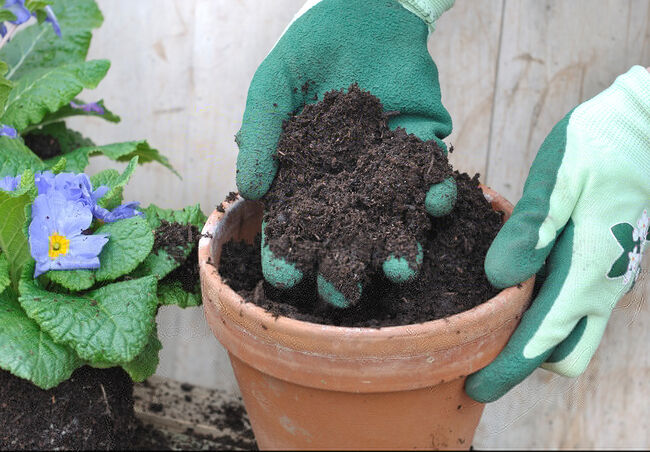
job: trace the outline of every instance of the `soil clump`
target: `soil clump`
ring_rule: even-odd
[[[417,243],[422,241],[431,227],[431,221],[424,208],[425,196],[430,187],[451,176],[452,170],[442,149],[433,141],[423,141],[401,128],[390,130],[388,122],[396,112],[384,113],[380,99],[354,85],[347,90],[331,91],[325,94],[322,101],[305,106],[301,113],[285,121],[277,149],[278,172],[269,191],[262,199],[265,204],[266,240],[274,254],[296,264],[304,274],[321,274],[352,302],[358,299],[358,284],[365,288],[389,256],[406,257],[408,262],[414,263],[418,254]]]

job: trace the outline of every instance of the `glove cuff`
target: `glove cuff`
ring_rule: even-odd
[[[453,6],[455,0],[398,0],[405,8],[422,19],[428,26],[431,33],[435,30],[435,23],[442,14]]]

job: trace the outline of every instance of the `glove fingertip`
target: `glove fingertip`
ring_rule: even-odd
[[[401,284],[409,282],[416,278],[418,274],[423,261],[423,251],[422,247],[418,242],[417,247],[417,254],[415,258],[415,262],[410,263],[405,257],[398,257],[392,254],[382,265],[382,269],[387,278],[392,282],[396,284]]]
[[[458,194],[457,189],[457,185],[453,177],[449,177],[440,183],[431,186],[425,198],[425,208],[430,215],[434,217],[440,217],[450,214],[456,203]]]

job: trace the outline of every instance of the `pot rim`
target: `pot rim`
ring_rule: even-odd
[[[534,276],[523,283],[503,290],[494,297],[471,309],[448,317],[415,324],[380,327],[353,327],[324,325],[283,316],[276,317],[263,308],[245,300],[221,279],[212,256],[212,245],[220,233],[219,228],[227,216],[235,214],[247,201],[241,198],[233,202],[223,204],[225,212],[213,211],[201,232],[204,236],[199,243],[199,263],[203,283],[219,288],[218,306],[209,306],[223,313],[229,312],[228,318],[240,329],[240,333],[253,334],[256,338],[297,351],[326,356],[332,356],[321,344],[335,341],[340,342],[335,352],[338,358],[348,357],[357,359],[363,347],[363,358],[397,358],[404,353],[394,354],[394,347],[385,347],[386,342],[408,340],[413,355],[424,355],[459,347],[465,344],[478,341],[504,327],[503,322],[489,321],[496,318],[519,321],[522,311],[521,303],[513,303],[512,299],[528,298],[534,283]],[[505,198],[489,188],[481,185],[482,190],[495,209],[504,211],[506,221],[513,207]],[[211,304],[216,303],[204,296],[204,303]]]

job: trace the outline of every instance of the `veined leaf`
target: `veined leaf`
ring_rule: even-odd
[[[66,118],[78,116],[88,116],[100,118],[110,122],[116,123],[120,122],[120,117],[111,112],[109,109],[104,106],[103,100],[101,100],[96,103],[104,110],[103,114],[95,112],[88,112],[78,108],[74,108],[69,104],[65,105],[55,112],[47,114],[39,124],[32,125],[23,131],[24,134],[40,127],[55,123],[60,123],[60,121]],[[84,104],[84,102],[77,99],[72,100],[77,104]],[[95,146],[91,144],[87,146]]]
[[[160,305],[175,305],[183,308],[200,306],[202,303],[200,288],[198,286],[194,292],[189,292],[184,289],[180,281],[168,281],[170,282],[160,281],[158,288],[158,300]]]
[[[90,177],[94,187],[98,187],[102,185],[107,185],[110,189],[99,201],[100,206],[105,208],[111,210],[120,205],[122,201],[122,195],[124,186],[128,183],[132,174],[136,169],[138,161],[138,156],[132,158],[122,174],[120,174],[115,170],[109,170],[103,171],[92,177]]]
[[[44,164],[24,143],[22,138],[16,138],[0,137],[0,177],[8,176],[15,176],[20,174],[27,169],[31,169],[37,171],[44,169]]]
[[[0,191],[0,248],[8,263],[10,276],[13,283],[17,287],[22,268],[31,258],[27,233],[27,225],[30,215],[30,207],[35,197],[35,187],[29,187],[30,181],[22,181],[21,187],[14,192]],[[32,174],[31,186],[35,185]]]
[[[65,345],[55,343],[49,335],[41,329],[37,323],[30,319],[20,305],[12,289],[8,289],[0,294],[0,351],[0,367],[21,378],[29,380],[42,389],[49,389],[68,379],[76,368],[82,365],[82,362],[72,349]]]
[[[145,140],[140,141],[134,141],[118,143],[100,146],[91,146],[80,148],[73,152],[75,158],[79,157],[79,159],[86,158],[95,155],[103,155],[113,160],[121,162],[125,161],[129,161],[134,157],[138,157],[140,164],[148,163],[154,161],[159,163],[168,168],[178,176],[178,174],[171,165],[166,157],[160,154],[159,151],[151,147]],[[81,153],[81,157],[76,155]]]
[[[62,37],[56,36],[50,23],[43,23],[25,28],[16,34],[13,39],[0,50],[0,59],[7,62],[9,66],[8,79],[17,80],[29,72],[38,69],[59,67],[66,64],[83,62],[86,58],[91,38],[91,29],[99,27],[104,20],[94,0],[57,0],[52,6],[61,27]]]
[[[7,64],[3,61],[0,61],[0,111],[4,111],[5,106],[8,99],[9,94],[14,85],[11,81],[7,80],[4,76],[7,72],[8,68]],[[0,12],[6,11],[8,10],[0,10]],[[4,20],[0,20],[1,23]]]
[[[10,11],[6,9],[1,9],[0,12],[0,22],[11,21],[15,21],[17,18],[15,14]]]
[[[60,270],[56,271],[51,271],[47,272],[47,277],[52,281],[71,291],[79,291],[86,290],[92,287],[96,282],[94,271],[90,270]]]
[[[82,359],[89,361],[108,362],[118,364],[131,361],[142,352],[149,339],[150,334],[154,326],[157,303],[155,278],[149,277],[114,283],[84,294],[62,294],[45,291],[37,285],[29,270],[22,275],[19,302],[27,314],[32,319],[57,342],[73,348]]]
[[[130,362],[124,363],[121,366],[135,382],[141,382],[153,375],[158,367],[159,361],[159,353],[162,348],[162,345],[158,339],[157,328],[155,324],[151,334],[150,332],[149,340],[140,354]]]
[[[208,218],[202,212],[199,204],[186,207],[180,210],[166,209],[161,208],[152,204],[144,209],[143,210],[148,221],[152,229],[156,229],[161,225],[161,220],[165,220],[171,223],[191,224],[197,227],[200,231]]]
[[[139,277],[152,275],[161,280],[174,270],[180,266],[182,262],[175,259],[162,249],[160,249],[148,255],[144,261],[137,267],[133,274],[134,276]],[[186,258],[190,254],[192,247],[189,246],[182,251]]]
[[[9,264],[7,260],[6,255],[0,252],[0,294],[11,284],[11,280],[9,272]]]
[[[95,234],[109,234],[109,240],[99,255],[100,267],[95,273],[96,281],[104,281],[113,280],[134,270],[150,253],[154,242],[154,237],[152,231],[144,218],[140,216],[134,217],[102,225]]]
[[[40,123],[46,114],[55,112],[75,98],[84,88],[95,88],[104,77],[110,66],[108,60],[95,60],[86,62],[75,63],[52,68],[40,69],[31,71],[20,79],[9,95],[4,113],[1,119],[2,123],[11,125],[21,132],[31,125]]]

